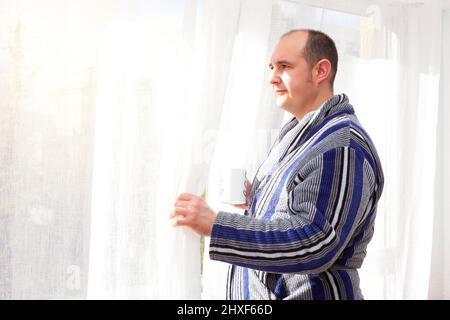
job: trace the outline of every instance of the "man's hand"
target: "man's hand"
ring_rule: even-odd
[[[199,234],[205,236],[210,236],[212,231],[212,227],[217,215],[201,197],[187,193],[183,193],[178,196],[174,205],[174,208],[170,214],[173,227],[181,226],[185,226],[189,227]]]
[[[244,210],[248,209],[249,203],[249,199],[252,186],[251,182],[247,179],[246,180],[245,185],[246,189],[245,194],[246,199],[246,203],[245,204],[233,205],[235,207],[240,209],[244,209]]]

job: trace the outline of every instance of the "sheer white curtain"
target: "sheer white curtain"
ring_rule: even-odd
[[[177,194],[184,191],[200,194],[204,192],[210,159],[223,104],[240,5],[240,1],[175,0],[171,1],[63,1],[49,0],[39,1],[0,1],[0,147],[1,153],[0,293],[1,298],[23,299],[86,298],[174,298],[193,299],[201,297],[200,239],[189,230],[170,228],[168,215]]]
[[[89,2],[47,1],[37,3],[30,1],[0,1],[0,10],[0,198],[0,297],[20,299],[76,298],[84,296],[86,289],[87,257],[89,230],[93,137],[93,125],[95,108],[96,74],[96,41],[99,30],[107,19],[107,13],[97,9],[83,10]]]
[[[227,88],[224,99],[224,105],[217,134],[217,138],[209,172],[208,189],[208,202],[215,211],[224,210],[238,213],[243,211],[219,202],[218,195],[219,170],[230,168],[242,168],[247,170],[247,177],[251,180],[261,162],[266,156],[272,140],[283,121],[283,113],[273,107],[272,93],[269,89],[268,81],[268,55],[275,40],[272,23],[272,9],[273,5],[271,0],[241,0],[239,16],[230,65],[230,73],[227,84]],[[206,238],[204,253],[203,286],[202,299],[225,299],[225,287],[227,264],[210,260],[208,250],[210,238]]]
[[[210,160],[230,67],[229,63],[234,41],[235,27],[240,7],[240,1],[187,1],[182,17],[175,15],[172,20],[156,21],[119,25],[110,30],[105,49],[107,53],[127,51],[117,55],[117,59],[106,60],[100,63],[98,97],[92,209],[91,245],[88,289],[89,297],[127,297],[200,299],[200,239],[188,229],[172,229],[168,222],[168,214],[177,195],[182,192],[204,194]],[[116,65],[123,66],[123,70],[117,70]]]
[[[450,4],[447,5],[443,15],[442,49],[441,66],[440,98],[438,118],[438,127],[437,134],[438,138],[437,145],[436,177],[435,194],[435,213],[433,236],[433,247],[431,271],[429,287],[429,298],[434,299],[450,299],[450,237],[448,232],[450,225],[450,219],[448,213],[450,210],[450,203],[448,195],[450,194],[450,172],[448,164],[450,161],[450,70],[450,64],[447,58],[450,56],[450,29]]]

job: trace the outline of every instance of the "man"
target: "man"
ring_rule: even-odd
[[[254,178],[245,215],[223,212],[214,212],[200,197],[189,194],[180,194],[171,213],[174,226],[188,226],[200,234],[211,237],[209,252],[212,259],[223,261],[231,264],[227,282],[227,299],[363,299],[359,284],[358,271],[366,254],[366,248],[373,235],[377,204],[382,192],[384,180],[381,165],[375,147],[359,122],[345,94],[333,95],[333,84],[337,70],[338,56],[334,41],[321,32],[310,30],[293,30],[282,36],[275,48],[269,66],[272,71],[270,80],[276,97],[276,105],[295,116],[282,129],[278,139]]]

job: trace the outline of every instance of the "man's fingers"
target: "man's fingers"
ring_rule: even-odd
[[[186,200],[177,200],[174,205],[177,207],[182,207],[187,208],[191,202]]]
[[[239,204],[237,205],[232,205],[235,207],[239,209],[247,209],[248,205],[246,204]]]
[[[244,193],[246,197],[248,197],[251,191],[252,184],[251,183],[248,179],[245,182],[245,189]]]
[[[170,218],[173,218],[177,216],[186,216],[188,214],[189,210],[185,208],[179,207],[175,207],[172,211],[170,215]]]
[[[171,219],[172,226],[176,227],[181,226],[190,226],[191,222],[191,219],[186,217],[181,216],[177,216]]]
[[[182,217],[183,218],[179,218],[176,223],[176,226],[190,226],[191,224],[191,220],[190,218]]]
[[[179,221],[180,221],[185,218],[178,216],[175,217],[171,218],[170,220],[173,227],[175,227],[179,226]]]
[[[180,200],[188,200],[188,201],[198,196],[188,193],[182,193],[177,197],[177,201]]]

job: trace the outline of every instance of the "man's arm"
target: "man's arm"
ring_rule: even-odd
[[[349,147],[343,147],[328,151],[311,160],[299,172],[299,183],[290,191],[288,204],[290,217],[286,219],[276,219],[268,221],[225,212],[219,212],[213,225],[210,246],[210,255],[212,259],[264,271],[279,273],[318,273],[330,267],[339,256],[352,236],[355,229],[363,221],[366,207],[373,189],[371,183],[372,179],[368,179],[368,166],[364,164],[365,159],[362,152]]]

